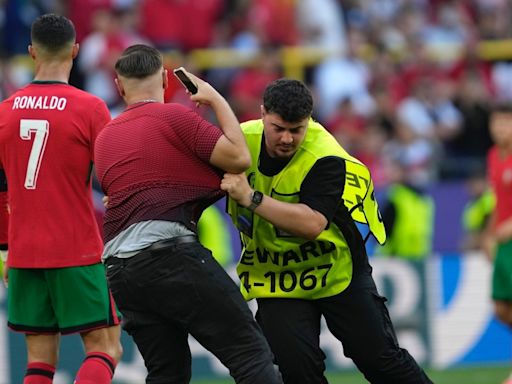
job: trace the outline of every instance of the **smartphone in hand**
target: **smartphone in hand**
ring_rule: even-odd
[[[184,68],[180,67],[173,70],[174,74],[187,90],[192,94],[196,94],[198,90],[198,86],[195,83],[187,74]]]

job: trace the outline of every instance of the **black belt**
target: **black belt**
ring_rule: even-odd
[[[141,256],[145,255],[147,252],[156,251],[173,247],[181,244],[194,243],[198,242],[197,235],[183,235],[171,238],[158,241],[155,242],[148,247],[142,249],[137,253],[133,256],[125,258],[113,257],[108,257],[105,261],[106,265],[112,264],[116,264],[120,263],[125,265],[131,261],[137,259]]]
[[[184,235],[162,240],[155,242],[148,247],[140,251],[153,251],[174,246],[181,244],[194,243],[198,241],[196,235]]]

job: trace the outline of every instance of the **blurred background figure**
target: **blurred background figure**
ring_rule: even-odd
[[[340,100],[338,104],[325,125],[327,129],[348,152],[352,153],[357,150],[357,149],[366,138],[365,132],[367,123],[364,117],[355,110],[352,100],[348,97],[347,97]]]
[[[299,35],[300,45],[311,48],[322,49],[326,51],[329,55],[335,55],[346,51],[346,30],[345,21],[343,15],[342,2],[334,0],[302,0],[297,2],[297,24]]]
[[[495,208],[495,198],[490,188],[485,172],[481,170],[472,174],[465,183],[469,196],[469,200],[464,207],[461,220],[465,235],[461,244],[461,250],[468,251],[481,250],[483,247],[483,238],[491,216]]]
[[[233,76],[228,91],[230,95],[230,103],[235,113],[240,121],[246,121],[261,118],[260,106],[263,93],[267,85],[281,76],[280,53],[276,49],[268,48],[257,55],[254,60],[253,64],[236,72]]]
[[[400,158],[400,162],[407,166],[408,178],[411,183],[421,188],[425,188],[432,184],[437,180],[438,172],[438,164],[439,158],[438,153],[439,149],[435,142],[418,134],[405,120],[396,119],[392,136],[385,144],[382,149],[383,155],[392,158]]]
[[[133,44],[146,42],[144,38],[136,32],[133,10],[127,9],[104,7],[96,10],[92,16],[92,30],[85,36],[81,45],[81,51],[78,62],[81,73],[84,77],[84,89],[102,98],[112,110],[121,103],[121,99],[113,81],[115,77],[114,64],[123,50]]]
[[[176,49],[187,51],[198,48],[204,48],[210,46],[216,39],[218,28],[218,24],[222,17],[226,4],[226,0],[139,0],[140,27],[139,32],[160,49]]]
[[[345,99],[349,98],[356,112],[363,115],[368,115],[372,113],[374,109],[374,101],[369,92],[369,86],[371,78],[370,69],[368,64],[363,55],[367,37],[361,30],[353,29],[347,30],[347,51],[328,58],[315,68],[313,78],[313,86],[318,99],[316,104],[318,107],[318,118],[323,121],[328,121],[332,116],[340,102]]]
[[[204,210],[198,222],[197,232],[200,243],[211,251],[214,257],[223,267],[227,268],[234,262],[232,244],[229,218],[224,216],[223,212],[215,203]]]
[[[494,196],[496,205],[489,221],[484,246],[489,259],[493,261],[492,290],[492,298],[494,302],[495,316],[510,329],[512,325],[512,201],[510,197],[512,193],[512,105],[507,103],[497,106],[493,111],[491,116],[490,127],[491,134],[494,144],[488,154],[487,171]],[[512,384],[512,375],[503,384]]]
[[[454,88],[453,101],[456,108],[461,112],[461,126],[456,132],[444,141],[445,156],[441,171],[441,176],[446,179],[469,177],[480,171],[492,142],[489,131],[489,121],[490,109],[496,94],[495,85],[491,77],[491,62],[482,60],[477,54],[475,43],[474,42],[467,47],[462,56],[448,71],[448,76]]]
[[[377,254],[401,258],[409,260],[423,260],[431,254],[432,249],[434,214],[434,204],[432,199],[422,187],[409,178],[408,166],[402,159],[389,157],[386,162],[389,183],[385,196],[379,203],[388,238],[384,246],[375,250]]]

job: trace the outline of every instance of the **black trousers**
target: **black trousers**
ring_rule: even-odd
[[[108,258],[106,264],[108,282],[117,305],[124,317],[123,327],[133,338],[144,359],[148,372],[146,383],[156,384],[171,383],[176,384],[189,383],[191,379],[191,355],[188,343],[189,334],[215,355],[229,370],[236,383],[253,384],[270,384],[282,382],[275,371],[269,346],[237,286],[218,263],[212,258],[211,252],[196,242],[171,245],[159,250],[144,250],[130,259]]]
[[[352,283],[344,292],[332,297],[310,301],[295,299],[258,299],[258,311],[256,317],[262,328],[274,354],[285,384],[323,384],[328,382],[324,375],[325,367],[325,356],[319,345],[321,315],[325,318],[329,330],[342,343],[344,354],[353,361],[369,382],[375,384],[409,384],[432,383],[407,350],[400,348],[385,303],[385,299],[379,295],[370,274],[365,274]]]

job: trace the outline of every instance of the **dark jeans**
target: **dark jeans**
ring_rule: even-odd
[[[324,375],[325,367],[324,361],[325,356],[319,345],[320,327],[320,320],[323,315],[331,333],[342,343],[345,356],[350,357],[371,384],[414,384],[432,383],[416,362],[406,350],[399,347],[385,303],[386,299],[378,295],[374,282],[370,275],[364,275],[356,284],[352,284],[344,292],[332,297],[310,301],[294,299],[258,299],[258,310],[256,318],[261,325],[279,366],[285,384],[323,384],[328,382]]]
[[[132,336],[144,359],[148,372],[146,383],[156,384],[165,383],[181,384],[191,382],[191,355],[187,339],[189,334],[215,355],[229,370],[236,383],[257,384],[282,383],[274,369],[271,351],[259,327],[236,285],[223,269],[213,258],[210,252],[198,243],[176,244],[159,250],[146,250],[128,259],[110,258],[106,260],[107,276],[112,293],[123,316],[123,328]]]

